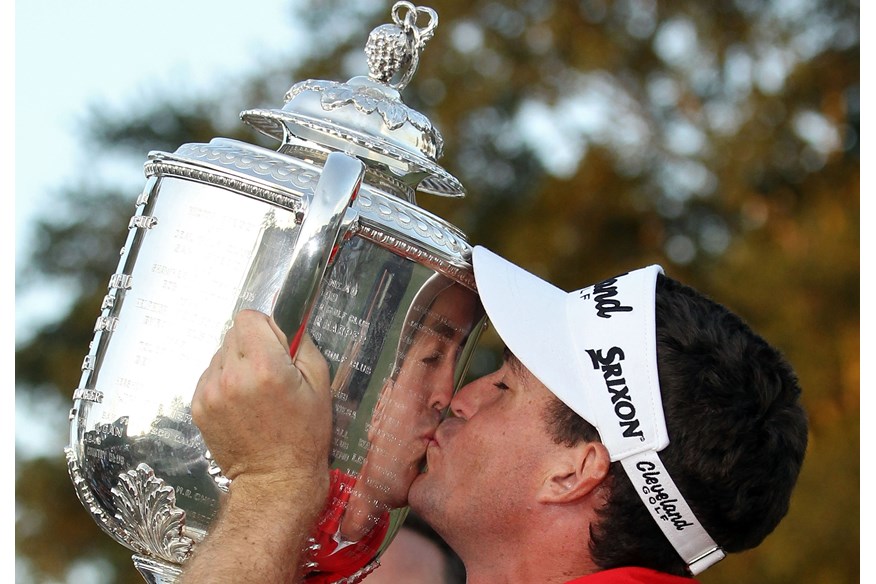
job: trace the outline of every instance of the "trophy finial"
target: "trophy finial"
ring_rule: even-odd
[[[417,6],[407,1],[398,1],[392,8],[392,23],[380,25],[371,32],[365,46],[369,75],[355,76],[344,83],[311,79],[295,83],[285,95],[283,109],[252,109],[240,113],[243,120],[265,134],[282,141],[281,152],[304,148],[321,152],[340,151],[355,155],[373,170],[385,173],[393,179],[400,179],[406,187],[439,196],[462,197],[465,192],[460,181],[437,163],[443,151],[443,138],[428,118],[402,102],[400,92],[409,83],[417,69],[421,52],[426,42],[433,36],[438,23],[437,13],[431,8]]]
[[[409,83],[418,66],[419,55],[426,43],[433,35],[438,23],[437,13],[432,8],[415,6],[409,2],[399,1],[393,6],[392,13],[393,24],[384,24],[374,29],[369,36],[365,49],[371,79],[401,90]],[[428,19],[425,26],[421,28],[416,24],[421,14],[425,14]]]

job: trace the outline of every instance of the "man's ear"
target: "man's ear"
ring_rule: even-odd
[[[576,446],[569,448],[565,447],[556,458],[556,463],[552,466],[538,494],[538,501],[544,503],[564,503],[573,502],[589,495],[595,491],[607,477],[610,465],[610,457],[603,443],[583,441]]]

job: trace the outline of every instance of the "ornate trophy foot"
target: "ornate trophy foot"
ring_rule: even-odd
[[[137,569],[149,584],[174,584],[180,576],[182,572],[179,566],[151,558],[135,554],[131,557]]]

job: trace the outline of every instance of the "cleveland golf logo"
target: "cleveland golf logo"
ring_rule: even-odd
[[[684,518],[678,506],[679,501],[668,494],[664,482],[661,471],[654,463],[647,461],[641,461],[636,464],[636,468],[641,474],[642,480],[646,486],[643,488],[645,493],[649,495],[648,500],[659,518],[672,523],[676,530],[681,531],[695,524]]]
[[[595,304],[597,315],[602,318],[611,318],[612,313],[619,312],[630,312],[634,309],[629,306],[625,306],[616,298],[617,294],[617,288],[616,284],[618,279],[627,274],[621,274],[619,276],[605,280],[593,286],[592,293]],[[590,293],[586,293],[586,289],[581,291],[580,298],[585,299],[590,298]]]
[[[586,351],[590,357],[594,369],[601,369],[610,396],[614,411],[623,430],[623,436],[628,438],[637,437],[641,440],[645,440],[637,415],[635,406],[632,402],[623,372],[622,363],[624,359],[624,351],[618,347],[611,347],[605,356],[600,350],[587,349]]]

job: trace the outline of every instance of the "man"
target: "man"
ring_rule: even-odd
[[[409,503],[461,557],[470,583],[521,582],[597,584],[601,582],[684,582],[725,555],[757,546],[785,515],[806,448],[807,426],[794,373],[780,355],[729,311],[665,276],[655,265],[567,294],[480,247],[474,249],[473,263],[479,294],[491,323],[508,347],[502,368],[463,387],[450,402],[452,416],[440,425],[427,452],[428,469],[410,486]],[[307,536],[326,497],[330,409],[326,365],[313,345],[304,346],[293,367],[282,333],[263,314],[242,313],[196,390],[192,413],[213,453],[234,482],[221,519],[186,569],[188,581],[236,581],[287,582],[293,580]]]

